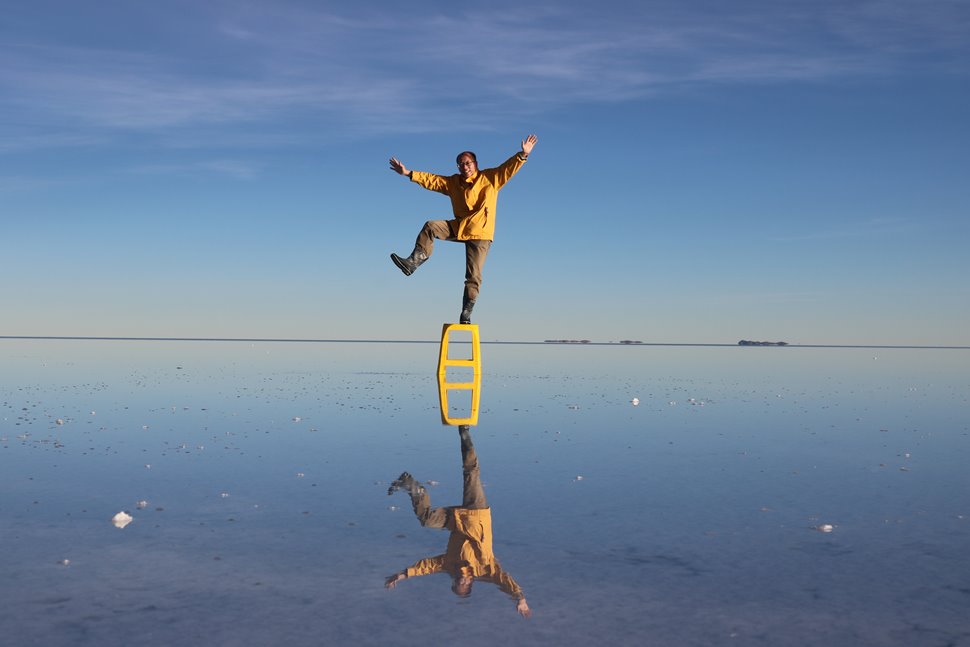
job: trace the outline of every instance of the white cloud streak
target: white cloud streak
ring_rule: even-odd
[[[165,164],[143,165],[131,169],[132,173],[147,175],[188,175],[193,176],[203,172],[243,180],[248,180],[257,177],[261,170],[260,166],[244,160],[228,159],[212,159],[192,163],[180,164]]]
[[[43,131],[62,130],[84,141],[105,132],[158,133],[175,129],[252,126],[283,130],[293,122],[334,130],[378,133],[470,128],[466,115],[473,110],[477,127],[488,128],[489,118],[525,115],[576,103],[628,101],[700,84],[800,82],[863,75],[884,75],[919,59],[966,60],[968,13],[959,2],[940,1],[927,13],[918,2],[882,0],[850,4],[807,2],[713,4],[702,10],[665,2],[599,5],[595,13],[581,15],[560,6],[455,9],[445,13],[356,9],[344,15],[287,3],[219,4],[205,31],[193,30],[180,48],[98,49],[23,37],[0,49],[0,109],[11,138],[25,145]],[[178,32],[181,22],[174,17],[157,29]],[[135,33],[146,24],[124,25]]]

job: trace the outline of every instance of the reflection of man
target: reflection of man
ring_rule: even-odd
[[[463,466],[463,501],[461,507],[447,507],[431,508],[429,493],[406,471],[388,489],[389,495],[400,489],[406,490],[410,496],[415,514],[423,527],[447,528],[451,532],[445,554],[420,560],[406,569],[386,578],[385,587],[392,590],[401,579],[443,572],[452,576],[452,592],[461,597],[468,597],[476,580],[494,584],[515,600],[517,613],[527,618],[532,615],[521,588],[502,568],[492,551],[491,515],[481,483],[479,466],[470,435],[469,426],[462,424],[459,428]]]

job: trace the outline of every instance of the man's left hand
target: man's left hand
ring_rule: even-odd
[[[525,155],[529,155],[538,140],[535,134],[530,134],[526,139],[521,142],[521,150]]]

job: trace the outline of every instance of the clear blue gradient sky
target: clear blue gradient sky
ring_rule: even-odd
[[[36,0],[3,3],[0,39],[0,218],[3,234],[1,335],[65,335],[434,339],[442,322],[458,320],[464,267],[462,246],[443,243],[417,274],[407,279],[388,261],[389,252],[408,253],[424,219],[451,217],[448,199],[411,184],[387,168],[392,154],[414,169],[451,174],[457,151],[474,149],[483,168],[503,162],[530,131],[540,136],[531,160],[499,195],[497,232],[475,318],[485,340],[589,339],[729,343],[745,338],[808,343],[970,345],[970,4],[962,0],[659,1],[428,3],[261,0],[160,2]]]

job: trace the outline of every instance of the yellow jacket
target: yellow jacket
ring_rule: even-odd
[[[451,233],[458,240],[493,240],[495,227],[495,216],[498,191],[526,162],[517,153],[497,168],[481,170],[468,180],[457,174],[448,177],[414,170],[411,174],[411,181],[415,182],[427,189],[448,195],[451,199],[455,220],[450,221]]]
[[[524,597],[521,587],[502,568],[492,551],[492,533],[490,509],[451,508],[445,527],[451,531],[445,554],[420,560],[406,569],[405,574],[410,577],[446,572],[452,576],[461,575],[470,575],[476,579],[498,585],[501,590],[516,599],[520,599]]]

